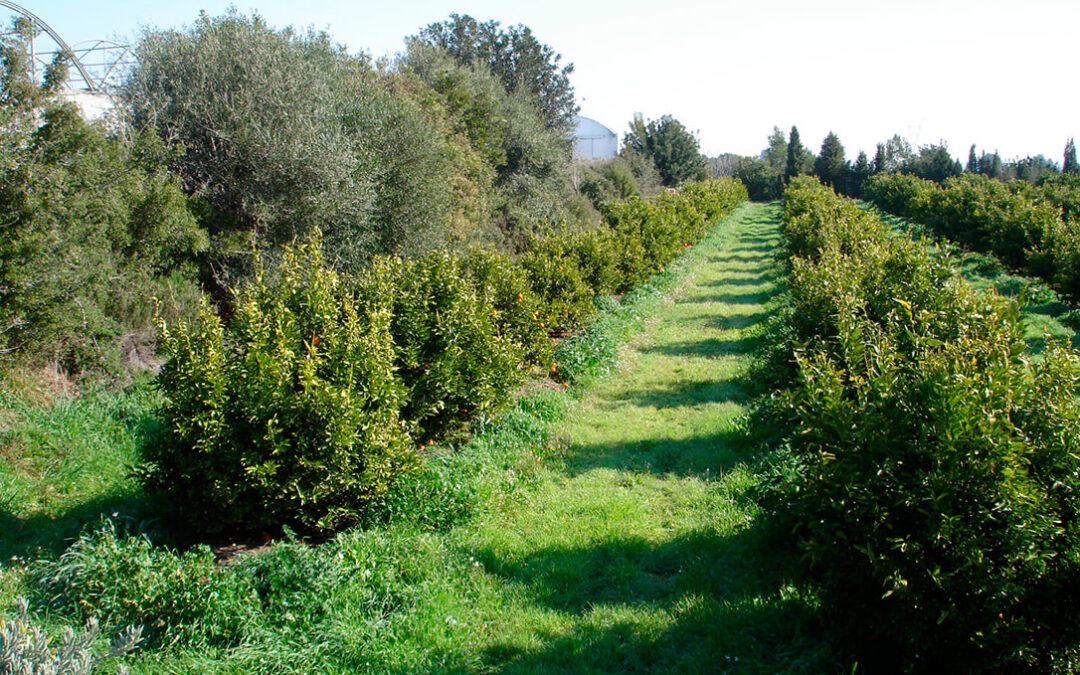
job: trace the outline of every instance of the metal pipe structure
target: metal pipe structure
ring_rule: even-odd
[[[98,93],[100,89],[98,83],[94,81],[82,63],[71,48],[55,30],[33,13],[17,4],[8,0],[0,0],[0,6],[10,9],[30,19],[32,23],[42,28],[57,44],[63,51],[69,55],[74,65],[92,92]]]

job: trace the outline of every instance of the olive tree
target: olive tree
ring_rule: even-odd
[[[351,266],[378,252],[405,252],[427,246],[450,216],[450,163],[441,130],[417,99],[363,56],[349,55],[324,33],[272,29],[258,15],[247,17],[233,10],[216,18],[201,14],[193,26],[182,30],[146,31],[137,47],[137,64],[123,92],[136,121],[156,124],[165,138],[183,143],[187,153],[173,162],[187,190],[207,204],[204,217],[213,239],[216,280],[230,283],[237,263],[254,245],[280,245],[317,227],[324,231],[329,252]]]

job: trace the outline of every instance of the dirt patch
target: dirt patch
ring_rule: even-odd
[[[225,544],[212,545],[211,549],[219,565],[228,566],[237,562],[240,556],[248,554],[264,552],[272,546],[273,540],[266,535],[256,539]]]
[[[125,372],[130,372],[148,371],[156,375],[165,361],[157,353],[156,329],[151,328],[146,330],[128,332],[119,337],[118,346],[120,352],[123,366]]]

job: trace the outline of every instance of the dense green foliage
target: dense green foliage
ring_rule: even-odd
[[[204,545],[180,555],[152,545],[148,538],[120,533],[115,522],[106,520],[83,534],[55,561],[37,563],[30,572],[40,595],[56,609],[74,609],[76,619],[96,618],[108,626],[141,625],[146,647],[155,648],[180,642],[208,645],[234,642],[246,617],[235,609],[256,596],[247,579],[217,565],[210,548]]]
[[[774,551],[759,526],[767,517],[746,495],[759,481],[748,445],[741,442],[741,405],[732,403],[755,331],[741,321],[762,309],[754,300],[771,295],[773,262],[761,254],[776,228],[761,209],[749,209],[710,234],[710,241],[619,301],[605,301],[597,322],[560,345],[560,371],[566,361],[579,373],[612,368],[617,348],[647,325],[652,327],[635,348],[635,364],[591,390],[537,391],[462,447],[430,449],[424,472],[397,483],[401,491],[383,498],[395,516],[313,543],[284,538],[231,556],[231,546],[216,565],[199,546],[180,552],[107,525],[91,527],[72,547],[83,555],[32,563],[21,581],[13,583],[19,566],[4,564],[2,581],[36,589],[35,608],[50,594],[87,601],[81,607],[61,598],[35,618],[55,630],[88,614],[144,616],[157,633],[153,642],[122,663],[134,672],[367,672],[491,671],[700,672],[721,669],[760,672],[849,672],[824,639],[814,593],[778,573]],[[735,359],[685,349],[687,342],[713,344],[717,326],[706,319],[731,321],[721,340],[741,345]],[[693,382],[711,383],[688,391],[685,376],[692,371]],[[194,618],[186,613],[202,603],[211,605]]]
[[[698,139],[677,120],[667,114],[658,120],[645,120],[640,114],[636,114],[630,124],[630,131],[624,136],[624,144],[630,150],[651,158],[660,175],[663,185],[673,187],[693,179],[702,179],[705,175],[705,162],[700,153]]]
[[[560,68],[561,56],[537,40],[529,28],[520,24],[503,30],[497,21],[478,22],[473,17],[454,13],[446,21],[429,25],[413,39],[443,49],[464,66],[482,65],[498,78],[507,93],[521,92],[529,98],[533,106],[540,111],[547,128],[565,136],[572,131],[573,119],[578,109],[569,76],[574,72],[572,63]]]
[[[229,266],[214,266],[220,283],[231,283],[237,256],[244,256],[253,243],[278,245],[319,227],[324,233],[329,250],[355,268],[374,253],[423,250],[441,242],[452,209],[451,178],[456,170],[444,126],[402,87],[377,70],[365,58],[348,56],[324,34],[273,30],[258,17],[248,18],[233,12],[214,19],[204,15],[188,30],[147,32],[137,44],[137,65],[123,92],[137,123],[156,123],[164,137],[181,141],[187,151],[172,163],[188,191],[204,200],[210,208],[204,216],[211,233],[215,259]]]
[[[1080,409],[1076,397],[1078,354],[1060,346],[1050,348],[1037,363],[1028,359],[1017,308],[998,296],[973,291],[956,277],[946,261],[920,242],[892,236],[882,221],[809,179],[794,180],[784,195],[784,229],[792,306],[784,321],[786,357],[774,373],[784,390],[770,404],[794,459],[779,488],[778,513],[794,530],[810,570],[824,587],[828,607],[866,666],[926,672],[1069,668],[1080,639],[1074,618],[1080,569],[1080,454]]]
[[[378,259],[358,280],[359,296],[387,293],[392,299],[390,306],[390,331],[394,346],[394,371],[405,387],[402,416],[419,439],[436,438],[478,416],[487,416],[502,409],[507,401],[512,387],[520,381],[527,345],[515,341],[513,333],[502,334],[496,311],[496,290],[493,285],[477,283],[458,257],[446,252],[436,252],[415,260]]]
[[[771,163],[765,160],[747,157],[739,159],[734,168],[734,176],[742,182],[747,189],[749,198],[754,201],[766,202],[778,199],[782,192],[782,181],[783,173],[774,168]]]
[[[491,306],[490,310],[499,335],[510,340],[522,350],[522,359],[525,363],[541,365],[548,363],[553,348],[548,329],[539,324],[538,317],[543,304],[535,289],[535,283],[529,276],[524,266],[505,256],[488,249],[477,248],[469,252],[462,261],[463,271],[480,292],[490,299]]]
[[[408,51],[396,65],[404,76],[417,78],[428,91],[432,111],[441,110],[452,133],[451,144],[463,167],[452,179],[459,205],[449,239],[452,243],[482,241],[516,249],[533,233],[553,221],[571,218],[575,199],[569,171],[571,148],[569,135],[548,125],[528,91],[521,89],[506,89],[500,78],[481,62],[461,62],[450,52],[417,39],[409,42]]]
[[[1063,174],[1045,176],[1039,183],[1042,193],[1061,213],[1061,217],[1068,223],[1080,222],[1080,177],[1074,174],[1062,173]]]
[[[538,316],[547,327],[564,330],[576,328],[584,317],[593,312],[592,298],[598,294],[623,293],[665,267],[683,248],[703,237],[707,227],[747,198],[745,188],[737,181],[730,178],[689,184],[677,193],[665,193],[648,200],[634,198],[609,204],[603,211],[604,222],[600,227],[577,233],[563,233],[538,239],[519,260],[544,305]]]
[[[416,259],[378,257],[354,282],[347,282],[326,266],[318,243],[287,246],[280,265],[265,271],[256,258],[255,275],[234,293],[232,318],[223,322],[206,305],[196,321],[162,325],[162,343],[169,358],[158,380],[168,400],[161,413],[167,429],[150,449],[144,478],[153,491],[170,494],[190,523],[213,522],[234,527],[269,527],[282,521],[333,529],[361,518],[367,503],[377,498],[414,465],[411,438],[424,444],[462,428],[469,420],[489,418],[502,410],[529,367],[555,372],[547,332],[576,330],[595,310],[594,297],[624,291],[664,268],[686,245],[703,237],[708,226],[746,199],[742,185],[730,179],[686,186],[682,191],[646,201],[635,198],[609,207],[609,224],[576,233],[560,233],[537,239],[515,262],[486,250],[463,257],[439,251]]]
[[[366,55],[350,56],[324,33],[272,29],[259,17],[231,11],[219,17],[200,16],[191,28],[146,31],[136,47],[137,64],[123,88],[123,104],[106,126],[86,123],[52,97],[64,79],[63,59],[49,68],[41,85],[28,77],[27,25],[0,40],[4,82],[0,90],[0,119],[7,130],[0,144],[0,209],[9,234],[0,247],[0,352],[34,362],[54,362],[67,372],[154,364],[151,322],[155,310],[170,320],[194,314],[200,282],[222,314],[229,314],[230,291],[250,274],[252,249],[272,262],[285,244],[319,230],[330,265],[355,275],[376,255],[418,256],[442,247],[469,249],[478,244],[516,252],[552,223],[595,224],[599,214],[572,185],[565,119],[574,112],[573,93],[558,57],[522,25],[505,31],[461,17],[428,28],[400,59],[375,65]],[[639,192],[635,163],[628,162],[605,171],[603,203]],[[445,33],[460,20],[476,29]],[[486,58],[466,58],[466,52],[486,53]]]
[[[806,172],[805,167],[805,157],[806,151],[801,141],[797,127],[793,126],[789,135],[787,147],[787,156],[784,171],[784,181],[786,183],[801,174]]]
[[[153,543],[144,535],[130,533],[112,521],[104,521],[83,533],[59,559],[37,561],[27,572],[39,597],[69,617],[95,616],[107,627],[141,623],[148,638],[141,653],[186,655],[188,659],[206,660],[202,667],[189,665],[189,670],[213,671],[221,655],[229,653],[234,666],[245,672],[274,672],[283,665],[273,657],[285,654],[297,669],[310,669],[313,654],[327,658],[327,620],[344,609],[332,603],[345,603],[345,613],[364,621],[380,620],[416,590],[412,568],[423,567],[424,547],[408,540],[354,530],[317,547],[289,538],[260,553],[243,556],[230,565],[221,565],[205,544],[182,553]],[[159,672],[151,655],[143,672]],[[329,649],[345,651],[346,645],[337,644]]]
[[[581,166],[577,168],[581,174],[579,191],[588,198],[595,208],[601,211],[612,202],[643,196],[643,188],[639,183],[630,164],[626,159],[620,157],[598,166]]]
[[[953,159],[946,146],[930,144],[919,148],[918,154],[908,159],[900,168],[902,172],[911,174],[924,179],[940,183],[951,177],[960,176],[963,172],[963,168],[959,161]]]
[[[787,161],[788,143],[786,135],[778,126],[774,126],[773,132],[768,139],[767,146],[763,152],[761,157],[777,174],[782,176],[786,167]]]
[[[827,186],[839,187],[845,173],[845,152],[838,136],[830,131],[823,141],[820,152],[815,161],[814,168],[814,174]]]
[[[193,307],[197,291],[189,280],[193,256],[206,246],[206,236],[188,210],[187,199],[165,165],[170,153],[151,131],[125,139],[109,134],[103,125],[84,123],[74,106],[61,104],[52,94],[62,79],[62,63],[56,64],[43,85],[30,81],[24,62],[26,45],[19,39],[6,37],[0,50],[4,68],[0,90],[0,121],[5,129],[0,147],[0,219],[5,225],[0,246],[0,351],[34,362],[56,362],[69,372],[103,368],[117,372],[125,355],[149,334],[154,310],[150,297],[162,298],[171,313]]]
[[[287,521],[332,528],[354,521],[366,502],[385,491],[392,480],[416,462],[404,422],[399,419],[404,393],[395,372],[395,351],[390,332],[396,289],[392,278],[375,279],[355,299],[345,283],[324,265],[320,246],[313,243],[287,249],[280,266],[271,272],[260,269],[234,293],[235,314],[225,323],[205,305],[196,321],[162,325],[161,345],[169,358],[158,378],[168,399],[161,412],[166,429],[149,447],[145,479],[151,490],[169,494],[188,521],[258,529]]]
[[[1060,287],[1063,293],[1075,300],[1080,298],[1080,224],[1076,217],[1080,192],[1080,185],[1068,176],[1055,176],[1044,180],[1045,187],[1040,188],[1023,181],[1002,182],[980,175],[966,174],[945,181],[942,185],[907,175],[881,175],[873,177],[863,188],[866,198],[882,209],[925,225],[938,234],[980,252],[992,253],[1012,268],[1040,277]]]

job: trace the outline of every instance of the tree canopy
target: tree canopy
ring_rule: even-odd
[[[13,354],[26,360],[52,362],[67,371],[119,369],[121,356],[118,342],[124,337],[134,349],[140,333],[148,330],[154,309],[149,297],[163,299],[162,313],[170,313],[197,293],[185,273],[207,243],[176,177],[167,170],[167,161],[173,154],[152,129],[123,135],[113,134],[103,123],[85,123],[74,104],[61,102],[55,94],[64,77],[63,55],[50,68],[43,85],[32,81],[25,66],[28,55],[27,34],[18,31],[1,39],[0,120],[5,131],[0,142],[0,222],[4,222],[4,235],[0,240],[0,354]]]
[[[560,66],[561,56],[537,39],[529,28],[520,24],[502,29],[497,21],[480,22],[470,16],[454,13],[448,20],[428,25],[414,39],[445,49],[462,65],[484,64],[499,79],[508,93],[523,91],[528,93],[532,102],[541,112],[547,126],[567,135],[573,129],[573,117],[579,111],[569,77],[573,70],[573,64]]]
[[[1070,138],[1066,144],[1064,152],[1064,159],[1062,168],[1062,172],[1068,174],[1080,174],[1080,164],[1078,164],[1075,144],[1074,139]]]
[[[837,135],[830,131],[823,141],[820,152],[815,162],[815,173],[825,184],[836,187],[844,176],[845,168],[845,151]]]
[[[786,167],[788,148],[788,141],[783,131],[775,125],[773,131],[768,140],[768,146],[763,152],[762,159],[764,159],[777,174],[782,175]]]
[[[784,174],[785,181],[788,181],[804,172],[805,150],[802,144],[797,127],[793,126],[789,135],[787,150],[787,157]]]
[[[677,120],[666,114],[658,120],[650,120],[646,122],[641,114],[635,114],[624,140],[625,145],[635,151],[651,157],[660,174],[664,186],[675,186],[683,182],[700,176],[704,173],[705,162],[700,153],[698,139]]]

